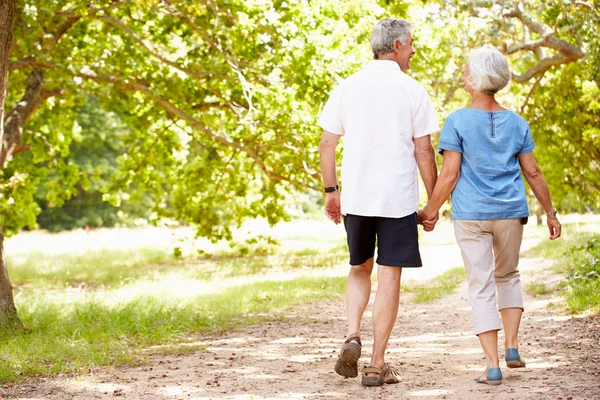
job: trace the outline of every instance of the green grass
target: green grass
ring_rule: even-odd
[[[525,291],[534,297],[536,297],[548,294],[552,292],[552,290],[551,289],[547,287],[545,283],[534,283],[536,282],[528,284],[525,288]]]
[[[137,231],[116,230],[114,238],[111,231],[89,235],[70,232],[62,234],[36,234],[26,243],[9,244],[7,260],[17,308],[24,326],[21,330],[8,327],[0,328],[0,383],[17,381],[27,376],[78,373],[94,366],[131,365],[142,362],[148,354],[180,354],[201,348],[196,342],[202,333],[220,333],[241,328],[250,324],[285,318],[286,312],[299,304],[339,297],[344,290],[345,272],[332,272],[332,268],[345,262],[347,251],[342,237],[330,237],[328,233],[292,231],[295,237],[281,245],[275,240],[259,235],[230,246],[204,246],[205,252],[198,252],[193,243],[176,242],[175,246],[188,245],[184,251],[171,251],[172,244],[161,242],[144,231],[136,238]],[[114,243],[120,245],[129,238],[137,240],[134,249],[111,249]]]
[[[421,284],[410,284],[403,288],[406,291],[412,293],[411,301],[418,304],[429,303],[438,300],[447,295],[453,293],[457,286],[466,279],[466,272],[463,266],[453,268],[436,277],[427,283]]]
[[[343,262],[347,257],[346,244],[340,243],[326,251],[316,248],[303,248],[284,251],[270,250],[269,254],[253,253],[241,256],[235,252],[220,252],[213,254],[205,254],[181,259],[163,249],[113,250],[99,250],[87,251],[80,254],[45,254],[40,251],[33,251],[23,255],[9,256],[7,260],[11,282],[18,289],[29,287],[39,289],[62,289],[68,287],[114,288],[141,279],[158,279],[166,273],[176,271],[190,279],[207,280],[254,275],[273,270],[289,271],[303,269],[324,269]]]
[[[289,229],[272,241],[268,237],[240,242],[228,247],[202,247],[206,252],[197,253],[194,245],[177,254],[169,249],[169,244],[149,238],[152,245],[144,246],[139,239],[135,249],[112,249],[111,245],[136,237],[137,231],[123,231],[95,236],[73,233],[53,235],[40,234],[8,248],[9,273],[15,289],[15,301],[25,329],[0,328],[0,383],[17,381],[32,375],[76,374],[95,366],[118,365],[135,365],[151,354],[178,354],[201,349],[202,345],[197,343],[200,333],[218,333],[238,329],[250,324],[286,318],[286,312],[301,304],[339,297],[344,292],[347,252],[342,231],[328,232]],[[437,300],[451,293],[465,278],[464,268],[457,267],[426,283],[409,285],[403,290],[411,292],[412,302],[423,303]],[[80,242],[76,248],[62,248],[63,243]]]
[[[564,293],[568,309],[572,312],[587,315],[595,315],[600,314],[600,234],[595,234],[586,241],[582,242],[566,251],[563,256],[563,260],[566,260],[565,264],[568,271]]]
[[[18,331],[7,329],[0,330],[0,382],[16,381],[22,376],[37,375],[51,375],[59,373],[74,373],[91,366],[134,364],[140,359],[140,353],[134,350],[157,345],[165,346],[189,342],[198,333],[227,331],[249,324],[271,319],[281,318],[283,312],[296,304],[340,297],[344,289],[345,277],[302,277],[287,281],[268,281],[225,288],[217,293],[182,295],[176,286],[169,297],[163,292],[152,294],[142,292],[124,299],[113,291],[93,292],[75,289],[58,293],[38,291],[34,293],[21,293],[17,298],[17,306],[26,330]],[[184,347],[178,347],[176,351],[183,351]],[[121,291],[130,290],[125,287]]]
[[[569,232],[565,227],[562,237],[553,241],[547,240],[543,240],[520,255],[523,257],[552,259],[557,260],[554,267],[554,272],[559,273],[564,273],[568,272],[568,268],[565,264],[563,259],[564,253],[574,246],[585,242],[592,237],[595,233],[584,231]]]
[[[600,235],[593,232],[574,232],[556,241],[543,241],[526,252],[523,256],[548,258],[556,260],[551,268],[553,273],[565,274],[566,278],[560,286],[560,293],[564,298],[564,303],[568,312],[576,314],[589,315],[600,315]],[[532,284],[525,289],[533,295],[549,293],[549,290],[542,284]]]
[[[83,285],[114,287],[120,285],[124,282],[155,274],[165,270],[177,260],[164,249],[144,248],[135,250],[94,250],[76,254],[63,253],[55,254],[46,254],[41,251],[34,250],[24,254],[10,255],[6,258],[11,281],[14,287],[31,286],[37,289],[60,288]]]

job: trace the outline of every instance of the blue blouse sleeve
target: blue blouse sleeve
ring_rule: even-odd
[[[518,154],[523,154],[527,153],[532,152],[535,147],[535,145],[530,130],[529,125],[527,125],[525,135],[525,139],[523,145]]]
[[[443,155],[443,151],[447,150],[455,152],[463,153],[462,141],[452,121],[451,116],[448,116],[445,122],[441,132],[440,139],[438,145],[438,152]]]

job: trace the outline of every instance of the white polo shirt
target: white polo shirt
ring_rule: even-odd
[[[333,91],[320,116],[318,124],[323,129],[334,134],[345,136],[342,169],[341,214],[400,218],[417,212],[419,204],[419,191],[413,139],[434,133],[439,130],[436,114],[428,94],[423,86],[414,79],[403,73],[396,62],[387,60],[373,60],[365,68],[346,79]]]

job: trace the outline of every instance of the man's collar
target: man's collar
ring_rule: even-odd
[[[395,61],[387,60],[372,60],[367,64],[367,68],[386,68],[395,69],[399,71],[401,71],[400,67],[399,66]]]

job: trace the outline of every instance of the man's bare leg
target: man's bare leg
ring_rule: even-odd
[[[348,330],[346,336],[360,332],[361,319],[369,301],[371,290],[371,275],[374,262],[374,258],[369,258],[366,262],[360,265],[352,266],[348,275],[346,286],[346,301],[348,324]]]
[[[378,284],[373,311],[373,328],[374,342],[371,362],[371,366],[379,368],[383,368],[384,364],[384,355],[386,350],[390,335],[397,317],[399,305],[400,284],[402,268],[385,266],[380,265],[378,268]]]

